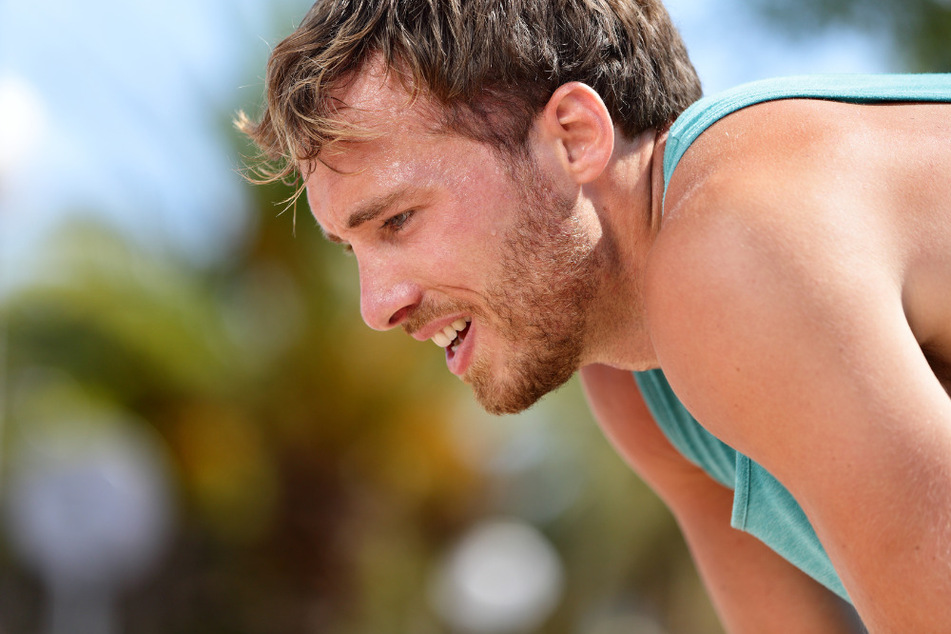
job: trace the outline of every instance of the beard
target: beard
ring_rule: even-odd
[[[487,287],[485,308],[459,302],[419,310],[411,322],[424,323],[439,314],[457,312],[480,316],[485,323],[492,324],[511,351],[501,367],[491,362],[487,354],[476,354],[464,380],[471,385],[478,401],[487,412],[498,415],[521,412],[537,402],[541,397],[566,383],[580,366],[585,347],[589,312],[596,294],[598,275],[598,253],[575,214],[575,200],[557,195],[531,162],[510,168],[511,177],[520,194],[519,220],[502,242],[499,255],[498,279]]]
[[[593,249],[574,215],[575,200],[558,198],[549,186],[534,175],[522,190],[521,220],[504,242],[501,264],[502,278],[489,291],[488,295],[499,322],[500,333],[511,345],[514,352],[503,368],[491,368],[485,356],[474,359],[470,379],[477,399],[488,412],[495,414],[518,413],[536,403],[541,397],[565,384],[580,366],[588,323],[588,312],[595,296],[596,269]]]

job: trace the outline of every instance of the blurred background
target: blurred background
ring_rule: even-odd
[[[310,4],[305,0],[167,0],[161,4],[110,0],[27,2],[0,0],[0,632],[75,634],[293,634],[721,633],[669,513],[608,448],[572,383],[520,417],[491,418],[476,408],[467,390],[445,371],[441,353],[397,333],[372,333],[359,320],[355,262],[321,240],[304,204],[295,219],[280,209],[290,191],[280,186],[250,188],[238,176],[248,146],[230,127],[236,109],[259,113],[265,60],[270,47],[293,29]],[[945,0],[673,0],[668,3],[709,93],[760,77],[813,72],[950,71],[951,3]]]

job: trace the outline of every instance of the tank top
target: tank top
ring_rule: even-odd
[[[670,442],[686,459],[704,469],[713,479],[734,491],[731,525],[758,538],[780,555],[814,579],[849,602],[848,594],[803,510],[786,488],[758,463],[733,449],[712,435],[686,410],[672,390],[661,370],[634,373],[635,379],[651,413]],[[696,138],[715,122],[736,111],[755,104],[778,99],[805,98],[825,99],[854,103],[909,102],[951,102],[951,74],[919,74],[915,75],[837,75],[803,76],[766,80],[740,86],[717,95],[699,100],[678,117],[669,132],[664,155],[664,194],[679,161]]]

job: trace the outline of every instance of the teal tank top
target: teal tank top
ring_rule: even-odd
[[[661,370],[634,373],[635,379],[650,411],[672,445],[690,461],[703,469],[716,481],[734,490],[731,525],[758,538],[780,555],[844,599],[850,601],[846,590],[802,509],[787,489],[759,464],[728,446],[705,430],[683,406],[671,388]],[[744,85],[696,102],[677,119],[669,132],[664,157],[664,195],[677,164],[695,139],[713,123],[738,110],[765,101],[795,98],[813,98],[858,103],[913,101],[951,102],[951,74],[917,75],[840,75],[806,76],[766,80]]]

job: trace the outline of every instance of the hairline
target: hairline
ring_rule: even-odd
[[[513,143],[495,142],[484,134],[478,134],[490,125],[486,120],[480,120],[472,105],[461,100],[451,104],[443,103],[435,97],[432,90],[406,70],[405,63],[398,58],[388,60],[379,50],[368,54],[360,65],[337,78],[328,92],[328,99],[342,106],[333,110],[338,115],[348,110],[359,111],[356,107],[346,101],[345,97],[361,79],[361,74],[376,72],[383,86],[395,90],[402,90],[406,95],[405,108],[422,108],[420,120],[431,122],[423,125],[421,133],[434,136],[456,136],[482,144],[492,151],[514,177],[517,172],[519,163],[531,158],[528,148],[531,132]],[[317,161],[330,170],[340,174],[347,174],[329,163],[326,151],[375,140],[386,133],[374,133],[372,125],[365,125],[341,119],[337,116],[339,136],[328,139],[310,161]],[[295,169],[301,180],[301,191],[305,190],[305,184],[313,170],[306,170],[301,159],[294,159]],[[454,125],[453,121],[469,116],[474,122],[473,126]],[[540,111],[534,114],[536,119]],[[348,129],[352,134],[345,134]]]

